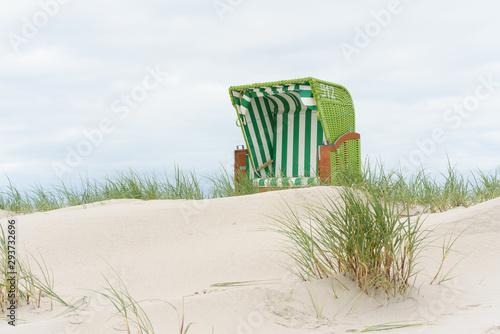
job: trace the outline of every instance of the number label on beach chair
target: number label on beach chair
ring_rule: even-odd
[[[321,83],[320,86],[320,87],[323,91],[323,94],[320,96],[323,97],[333,99],[335,99],[334,92],[334,88],[333,86],[329,86]]]

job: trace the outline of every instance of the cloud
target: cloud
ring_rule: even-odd
[[[3,55],[0,59],[2,63],[0,70],[1,75],[18,77],[26,75],[31,77],[40,75],[59,76],[57,75],[82,74],[90,70],[96,71],[107,67],[107,62],[100,61],[93,59],[85,59],[71,53],[71,51],[61,47],[46,47],[32,50],[17,55],[8,53]]]
[[[111,117],[116,127],[81,165],[80,169],[98,175],[127,166],[155,170],[172,167],[174,160],[186,168],[200,166],[206,171],[216,170],[220,161],[231,161],[234,146],[243,142],[240,129],[235,126],[235,113],[228,95],[228,86],[310,76],[342,84],[348,88],[354,100],[357,116],[357,129],[362,133],[362,154],[382,158],[390,165],[416,148],[415,142],[427,138],[437,126],[448,129],[442,118],[447,109],[474,93],[479,77],[492,74],[500,82],[500,64],[495,33],[500,27],[496,17],[500,4],[491,0],[472,6],[463,0],[438,2],[401,0],[402,10],[348,62],[339,46],[343,43],[355,44],[356,33],[388,7],[388,1],[338,3],[324,0],[309,3],[297,0],[281,1],[242,1],[220,19],[211,1],[112,0],[108,1],[70,1],[16,54],[5,38],[9,32],[20,33],[24,18],[30,19],[41,8],[38,1],[16,2],[11,1],[0,4],[0,34],[4,36],[0,58],[0,169],[4,168],[21,180],[28,180],[38,177],[48,180],[56,178],[50,166],[53,161],[64,161],[68,148],[85,139],[84,132],[98,127],[101,120]],[[458,130],[449,131],[449,138],[425,163],[440,168],[446,165],[446,152],[452,161],[461,158],[471,168],[498,164],[496,128],[499,121],[500,91],[496,91]],[[159,66],[168,73],[167,79],[122,121],[111,111],[112,105],[143,81],[148,66]]]

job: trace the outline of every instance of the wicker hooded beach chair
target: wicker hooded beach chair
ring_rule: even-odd
[[[298,79],[230,87],[229,91],[233,105],[237,113],[237,125],[241,127],[247,150],[240,146],[235,152],[235,178],[247,177],[252,180],[254,185],[261,187],[277,187],[304,186],[326,182],[336,185],[339,181],[338,176],[340,171],[359,172],[361,167],[360,156],[360,135],[355,132],[355,115],[353,103],[349,92],[342,86],[313,78]]]

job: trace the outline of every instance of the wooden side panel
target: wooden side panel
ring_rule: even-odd
[[[234,171],[235,181],[237,182],[243,177],[247,177],[247,173],[246,156],[248,154],[248,150],[235,150],[235,158]]]
[[[331,177],[331,152],[336,150],[335,146],[331,145],[323,145],[318,147],[318,175],[323,183],[328,183]]]

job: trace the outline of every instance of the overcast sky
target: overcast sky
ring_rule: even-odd
[[[350,91],[355,104],[357,132],[361,133],[363,158],[380,159],[390,168],[400,163],[410,169],[417,165],[445,170],[447,157],[462,170],[478,168],[488,171],[500,166],[500,3],[496,1],[453,1],[409,0],[359,1],[167,0],[102,0],[1,0],[0,8],[0,171],[21,187],[38,180],[43,184],[78,178],[80,174],[99,177],[129,168],[146,172],[171,171],[175,163],[185,169],[195,168],[201,176],[233,163],[233,151],[243,140],[228,93],[229,86],[310,76],[341,84]],[[0,187],[7,183],[5,176],[0,175]]]

